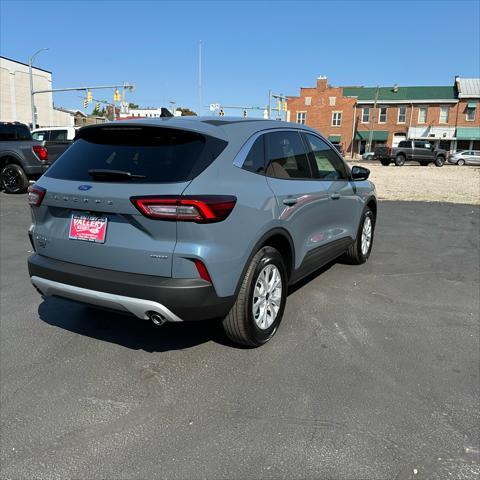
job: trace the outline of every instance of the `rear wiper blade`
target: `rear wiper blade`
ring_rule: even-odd
[[[119,170],[99,169],[88,169],[88,174],[94,178],[124,179],[126,180],[135,178],[142,179],[147,177],[143,175],[133,174],[131,172]]]

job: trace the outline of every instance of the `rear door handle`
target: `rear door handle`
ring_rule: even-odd
[[[295,205],[298,201],[298,199],[296,198],[286,198],[283,200],[283,204],[287,206],[291,206]]]
[[[334,200],[338,200],[340,198],[340,194],[338,193],[335,193],[331,194],[331,199]]]

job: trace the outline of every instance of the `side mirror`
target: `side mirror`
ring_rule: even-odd
[[[370,174],[370,170],[364,167],[360,166],[353,166],[351,170],[352,180],[357,181],[367,180]]]

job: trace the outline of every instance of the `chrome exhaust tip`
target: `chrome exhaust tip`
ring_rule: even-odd
[[[162,326],[167,320],[164,316],[156,312],[152,312],[154,311],[150,312],[146,312],[148,317],[154,324],[158,326]]]

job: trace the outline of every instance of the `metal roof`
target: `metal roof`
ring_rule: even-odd
[[[379,92],[378,101],[399,101],[422,100],[454,100],[457,98],[455,86],[412,86],[410,87],[398,87],[395,92],[393,87],[380,87]],[[375,99],[377,87],[343,87],[343,95],[349,97],[357,97],[358,101],[372,101]]]
[[[480,78],[465,78],[457,77],[456,82],[458,90],[458,98],[480,98]]]

